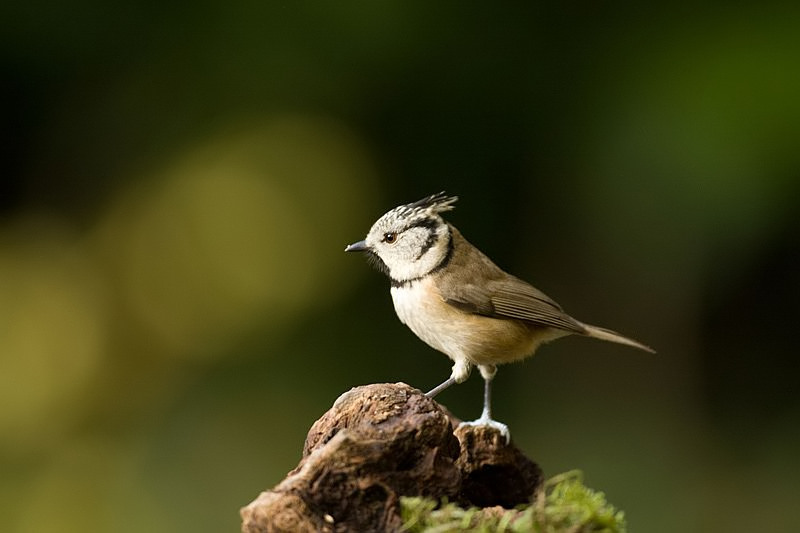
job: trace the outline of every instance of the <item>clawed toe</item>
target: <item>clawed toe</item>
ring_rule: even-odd
[[[500,432],[504,437],[506,441],[506,445],[510,443],[510,432],[507,425],[490,418],[482,417],[473,421],[460,422],[459,426],[485,426],[490,427]]]

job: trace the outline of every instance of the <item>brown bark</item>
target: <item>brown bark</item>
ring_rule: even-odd
[[[241,510],[243,532],[364,531],[395,531],[401,526],[399,496],[424,496],[482,507],[501,505],[507,507],[529,502],[541,481],[541,470],[512,444],[508,445],[498,431],[485,427],[462,426],[452,431],[457,422],[444,408],[417,389],[399,383],[370,385],[355,388],[340,397],[329,411],[313,425],[307,436],[301,461],[277,487],[263,493]]]

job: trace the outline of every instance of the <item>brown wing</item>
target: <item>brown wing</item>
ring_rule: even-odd
[[[441,296],[447,303],[467,312],[494,318],[508,318],[520,320],[539,326],[556,328],[574,333],[585,334],[586,330],[583,325],[565,313],[558,304],[543,293],[529,284],[505,272],[498,267],[486,256],[468,242],[455,227],[450,226],[455,251],[447,269],[436,274],[438,287]]]
[[[565,313],[558,304],[543,293],[529,284],[513,276],[507,275],[502,279],[488,281],[483,288],[468,283],[460,287],[449,287],[448,295],[442,294],[446,302],[465,311],[494,318],[513,318],[537,325],[556,328],[576,333],[586,333],[584,326]]]
[[[585,328],[580,323],[565,313],[558,304],[536,288],[517,278],[512,277],[491,284],[492,290],[491,299],[496,315],[519,319],[539,325],[543,325],[578,333],[585,333]]]

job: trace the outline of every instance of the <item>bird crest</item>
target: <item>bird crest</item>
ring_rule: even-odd
[[[418,218],[430,218],[435,217],[441,213],[454,209],[454,203],[458,200],[458,196],[449,196],[443,191],[438,193],[427,196],[415,202],[399,206],[393,210],[392,215],[396,217],[409,218],[417,219]]]

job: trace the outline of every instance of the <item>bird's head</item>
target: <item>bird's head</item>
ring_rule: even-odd
[[[453,209],[458,198],[441,192],[412,203],[399,206],[387,212],[376,221],[369,231],[365,240],[354,243],[346,247],[345,251],[359,251],[366,252],[374,265],[388,275],[397,284],[420,278],[434,270],[443,263],[450,253],[452,244],[449,226],[439,214]]]

